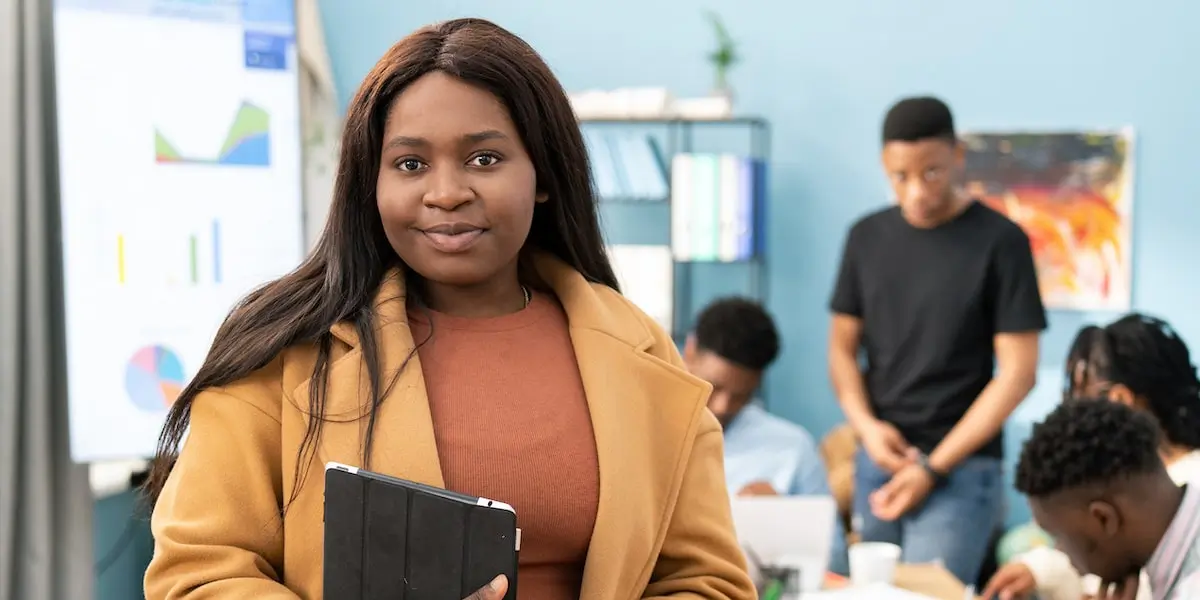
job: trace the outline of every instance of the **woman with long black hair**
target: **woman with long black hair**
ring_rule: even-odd
[[[520,598],[608,600],[673,596],[742,599],[756,595],[734,534],[724,485],[721,428],[705,406],[710,387],[686,373],[670,336],[620,294],[603,245],[588,161],[578,124],[561,85],[535,51],[515,35],[482,19],[460,19],[422,28],[392,47],[367,76],[348,109],[335,193],[326,228],[314,251],[295,271],[260,288],[238,305],[220,329],[204,364],[170,412],[148,487],[157,550],[145,577],[147,598],[321,598],[323,464],[333,460],[514,505],[522,532]],[[498,580],[472,597],[501,598],[507,582]]]

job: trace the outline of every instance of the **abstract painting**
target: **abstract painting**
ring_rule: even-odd
[[[1099,132],[1032,132],[998,133],[972,132],[962,136],[966,146],[965,190],[1021,226],[1031,241],[1042,297],[1047,308],[1085,310],[1128,311],[1131,303],[1131,268],[1133,188],[1133,136],[1130,130]]]

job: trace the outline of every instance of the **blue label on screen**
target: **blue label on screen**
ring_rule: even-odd
[[[291,38],[287,36],[257,32],[246,31],[245,36],[245,66],[250,69],[287,70],[287,51]]]

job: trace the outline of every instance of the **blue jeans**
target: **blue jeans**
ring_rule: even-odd
[[[990,537],[1003,520],[1004,496],[1002,466],[999,458],[973,457],[964,461],[951,473],[943,486],[933,491],[921,505],[894,522],[883,521],[874,516],[868,502],[869,495],[889,481],[891,476],[872,461],[861,449],[855,459],[853,518],[854,526],[862,541],[889,542],[902,547],[901,562],[912,563],[940,562],[964,584],[975,584],[989,547]]]

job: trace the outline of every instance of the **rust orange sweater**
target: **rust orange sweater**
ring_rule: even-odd
[[[529,307],[512,314],[494,318],[458,318],[419,310],[409,311],[414,339],[418,344],[429,335],[432,320],[433,334],[418,350],[426,385],[441,466],[447,489],[509,503],[516,511],[522,538],[518,576],[518,598],[543,600],[578,599],[584,564],[595,521],[599,495],[597,452],[586,398],[563,310],[553,297],[535,293]]]

